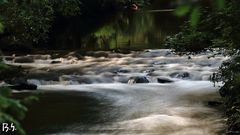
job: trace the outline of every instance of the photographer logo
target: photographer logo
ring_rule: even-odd
[[[10,132],[15,132],[17,130],[13,123],[2,123],[1,126],[1,132],[7,133]]]

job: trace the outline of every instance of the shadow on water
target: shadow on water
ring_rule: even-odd
[[[112,113],[113,111],[117,113],[118,112],[110,103],[109,99],[105,99],[100,96],[96,97],[90,92],[77,92],[67,91],[61,92],[42,92],[36,95],[39,97],[39,101],[33,104],[28,107],[29,110],[26,117],[23,122],[23,125],[29,135],[37,135],[49,133],[53,133],[61,131],[65,129],[69,126],[77,124],[83,131],[94,126],[99,124],[110,123],[114,120],[117,114]],[[20,94],[15,94],[16,97],[21,98],[27,96],[32,94],[30,93],[22,93]],[[107,113],[111,111],[111,114]]]

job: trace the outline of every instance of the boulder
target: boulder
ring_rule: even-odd
[[[22,56],[24,57],[16,57],[13,61],[16,63],[33,63],[34,61],[35,60],[31,57],[27,56]]]
[[[51,61],[50,65],[51,64],[58,64],[63,62],[60,61]]]
[[[142,76],[144,77],[139,76],[141,77],[137,76],[139,77],[130,77],[128,81],[128,84],[143,83],[149,83],[149,81],[146,77]]]
[[[22,90],[37,90],[37,85],[26,83],[20,83],[22,84],[18,84],[10,86],[8,87],[12,89],[21,91]]]
[[[171,83],[175,81],[168,79],[170,78],[159,77],[161,78],[157,78],[158,83]]]
[[[24,78],[14,78],[10,80],[6,80],[7,83],[11,85],[9,86],[8,87],[15,90],[35,90],[37,89],[37,85],[26,82],[28,81]]]

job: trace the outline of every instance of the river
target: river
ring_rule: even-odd
[[[73,27],[72,25],[66,26],[57,33],[54,42],[60,48],[66,48],[71,45],[76,46],[81,45],[79,49],[92,51],[78,53],[77,51],[71,52],[65,55],[60,55],[55,52],[43,55],[32,55],[24,56],[34,61],[31,63],[21,63],[7,58],[5,62],[10,65],[20,66],[27,71],[25,78],[31,83],[38,85],[38,91],[28,91],[14,92],[15,96],[20,98],[30,95],[35,95],[39,97],[39,101],[30,105],[26,117],[23,121],[23,126],[29,135],[144,135],[215,135],[220,134],[224,131],[225,119],[219,107],[209,105],[209,101],[218,101],[220,98],[218,91],[220,84],[214,84],[210,81],[210,77],[227,58],[222,55],[219,51],[208,51],[194,55],[186,55],[180,56],[168,49],[162,49],[165,38],[178,32],[183,21],[168,12],[162,12],[140,11],[142,12],[122,13],[99,27],[89,27],[96,22],[90,17],[86,22],[82,21],[81,26]],[[142,79],[147,83],[134,83],[133,77]],[[76,33],[84,34],[81,38]],[[17,56],[12,59],[21,58],[22,56]],[[128,50],[122,52],[121,49]]]
[[[218,52],[205,52],[200,54],[189,56],[185,55],[179,56],[167,49],[153,49],[155,50],[136,51],[126,54],[98,51],[92,52],[80,59],[72,57],[65,57],[52,59],[47,55],[33,55],[28,57],[34,57],[34,63],[16,63],[11,61],[7,61],[8,64],[21,66],[29,71],[28,82],[33,83],[38,85],[38,90],[34,92],[24,91],[14,93],[18,96],[23,96],[35,94],[41,99],[29,107],[29,111],[23,125],[31,135],[73,135],[84,134],[88,135],[99,134],[106,134],[133,135],[137,134],[150,135],[216,135],[221,133],[224,129],[225,120],[222,113],[215,107],[209,106],[208,102],[219,100],[218,88],[221,84],[214,85],[209,79],[210,75],[217,70],[223,61],[228,59]],[[150,83],[127,84],[130,77],[146,77]],[[171,82],[164,83],[158,80],[159,78],[165,80],[171,80]],[[61,63],[51,64],[52,61],[61,61]]]

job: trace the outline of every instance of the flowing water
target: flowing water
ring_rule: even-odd
[[[220,98],[217,91],[219,83],[215,86],[209,79],[211,74],[216,71],[223,61],[227,59],[220,53],[216,51],[212,52],[207,52],[192,56],[179,56],[166,49],[155,50],[135,51],[128,54],[124,54],[109,52],[92,52],[80,59],[73,57],[67,57],[52,59],[48,55],[42,56],[27,56],[34,57],[34,63],[17,63],[10,61],[5,61],[10,64],[21,66],[29,71],[28,82],[37,84],[39,87],[37,92],[31,92],[25,91],[16,93],[17,96],[36,94],[39,96],[40,101],[29,107],[29,111],[23,125],[31,135],[93,135],[97,134],[108,135],[189,135],[216,135],[221,133],[224,129],[225,120],[219,110],[208,105],[208,101],[214,101]],[[146,77],[150,83],[134,84],[127,84],[130,77]],[[173,81],[166,83],[158,83],[158,78]],[[61,61],[56,64],[51,64],[52,61]]]
[[[220,97],[218,93],[218,83],[215,88],[213,83],[209,81],[210,76],[216,71],[223,61],[227,59],[218,51],[210,52],[210,51],[192,56],[183,55],[179,56],[167,49],[156,49],[165,47],[162,46],[166,37],[179,31],[179,27],[183,20],[173,16],[171,12],[159,12],[159,10],[150,10],[148,11],[130,12],[120,13],[114,19],[110,18],[103,23],[100,15],[89,16],[78,21],[72,21],[63,26],[56,27],[56,32],[49,43],[57,45],[57,48],[68,48],[72,46],[85,50],[109,50],[114,49],[114,51],[100,51],[86,52],[82,57],[80,53],[72,52],[65,56],[57,55],[53,53],[49,55],[29,55],[24,57],[23,63],[20,63],[23,56],[15,57],[12,62],[12,57],[6,57],[6,63],[24,68],[27,73],[25,77],[31,83],[38,85],[38,91],[23,91],[14,93],[15,96],[21,98],[30,95],[38,95],[39,101],[29,106],[29,110],[26,117],[22,123],[29,135],[215,135],[220,134],[224,129],[224,125],[225,121],[219,108],[209,106],[208,101],[217,101]],[[150,50],[119,53],[118,48],[123,48],[131,50],[151,48]],[[150,83],[135,83],[134,77]],[[158,4],[153,5],[152,9],[158,9],[157,5],[162,5],[157,2]],[[24,63],[27,60],[34,60],[34,63]]]

